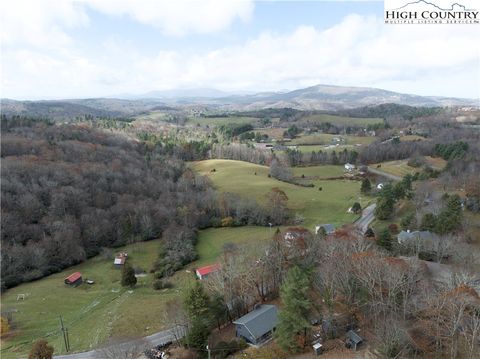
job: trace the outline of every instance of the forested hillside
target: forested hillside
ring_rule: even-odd
[[[2,119],[2,169],[1,178],[2,212],[1,224],[2,234],[2,289],[53,273],[99,253],[103,247],[113,247],[136,241],[149,240],[157,237],[169,227],[169,233],[191,232],[218,222],[221,217],[233,216],[237,224],[264,222],[268,223],[268,219],[254,203],[231,197],[222,199],[221,211],[217,207],[218,198],[206,180],[193,174],[183,162],[173,157],[156,153],[141,142],[122,133],[93,129],[86,125],[56,125],[46,121],[36,121],[23,118],[7,119]],[[177,260],[176,254],[182,253],[180,261],[190,260],[195,257],[193,242],[196,235],[180,236],[186,241],[168,247],[167,255]]]

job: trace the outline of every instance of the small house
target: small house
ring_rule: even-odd
[[[75,287],[79,285],[83,282],[81,273],[80,272],[76,272],[64,279],[65,284],[71,286]]]
[[[355,331],[351,330],[350,329],[347,333],[347,337],[345,342],[345,346],[348,348],[355,350],[357,350],[357,348],[363,341],[363,340]]]
[[[333,234],[335,232],[335,228],[334,225],[330,224],[320,224],[322,225],[317,225],[315,228],[315,234],[319,234],[319,232],[323,227],[323,229],[327,235]]]
[[[115,267],[119,268],[123,266],[125,263],[128,257],[128,253],[124,252],[117,254],[114,260],[114,263]]]
[[[432,233],[429,231],[404,231],[402,230],[397,236],[397,242],[400,244],[406,244],[413,241],[417,240],[424,241],[432,241],[434,240],[436,236]]]
[[[269,338],[270,338],[277,324],[278,318],[278,308],[274,305],[259,305],[252,311],[233,322],[236,329],[236,336],[244,338],[247,342],[255,345],[260,344]]]
[[[356,168],[355,165],[348,163],[347,163],[344,165],[345,171],[350,172],[354,170]]]
[[[216,264],[209,265],[202,267],[198,268],[195,272],[198,279],[203,280],[213,273],[218,271],[221,267],[220,264],[216,263]]]

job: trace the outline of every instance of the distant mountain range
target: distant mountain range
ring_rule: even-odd
[[[331,111],[389,103],[421,107],[470,106],[480,107],[480,99],[471,99],[413,95],[373,88],[361,87],[348,87],[328,85],[318,85],[293,91],[277,92],[265,92],[253,94],[231,94],[212,89],[198,89],[159,91],[150,92],[143,95],[124,95],[119,98],[103,98],[42,101],[20,101],[5,99],[0,100],[2,113],[9,115],[16,114],[55,118],[71,118],[88,114],[94,116],[130,116],[162,108],[171,110],[183,108],[187,106],[196,106],[209,107],[227,111],[239,110],[243,111],[270,108],[292,108],[302,110],[324,110]]]

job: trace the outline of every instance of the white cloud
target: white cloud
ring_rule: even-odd
[[[165,33],[171,35],[184,35],[190,33],[210,33],[225,29],[232,24],[234,20],[238,18],[243,21],[248,21],[251,17],[254,6],[252,1],[244,0],[192,0],[188,1],[184,0],[175,1],[167,0],[156,1],[150,0],[83,0],[83,3],[98,11],[108,14],[118,16],[128,16],[139,22],[161,29]]]
[[[52,48],[65,46],[72,41],[64,30],[78,26],[85,26],[88,22],[88,18],[83,8],[74,2],[59,0],[51,0],[47,1],[43,0],[34,1],[30,0],[16,0],[12,1],[2,1],[0,5],[0,29],[2,46],[14,46],[18,47],[27,45],[45,48]]]
[[[330,28],[323,30],[309,26],[301,26],[291,33],[285,34],[266,32],[239,45],[220,47],[212,51],[184,52],[180,50],[160,51],[154,56],[147,55],[132,44],[109,43],[104,53],[81,53],[72,43],[55,52],[36,48],[23,49],[13,48],[4,51],[3,62],[4,74],[2,78],[3,96],[18,98],[102,96],[123,93],[141,93],[153,90],[173,88],[208,87],[229,90],[270,90],[308,86],[319,83],[379,87],[418,94],[480,97],[479,27],[472,25],[385,25],[381,18],[351,15]],[[69,26],[83,26],[86,20],[74,17],[62,22]],[[195,30],[189,25],[167,30],[174,33]],[[118,9],[120,15],[125,13],[125,9]]]

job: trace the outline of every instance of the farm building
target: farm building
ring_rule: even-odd
[[[335,227],[331,224],[320,224],[322,225],[317,225],[315,228],[315,234],[319,234],[319,232],[321,229],[322,228],[324,229],[326,234],[329,235],[334,233],[335,231]]]
[[[128,253],[124,252],[118,254],[117,255],[114,260],[114,264],[116,267],[120,267],[124,265],[128,257]]]
[[[244,338],[248,342],[256,345],[261,343],[270,337],[277,324],[278,318],[278,311],[276,305],[258,305],[254,310],[233,322],[235,324],[236,332],[236,336]]]
[[[69,285],[70,286],[77,286],[81,284],[83,282],[81,273],[80,272],[76,272],[64,279],[65,284]]]
[[[347,333],[347,337],[345,343],[346,347],[355,350],[357,350],[357,348],[363,341],[363,340],[355,331],[351,330],[350,329]]]
[[[344,166],[344,167],[347,172],[351,172],[352,171],[356,168],[355,165],[348,163],[347,162]]]
[[[195,272],[198,278],[198,279],[202,280],[205,279],[211,274],[218,271],[221,267],[220,264],[216,263],[215,264],[209,265],[196,269],[196,272]]]

